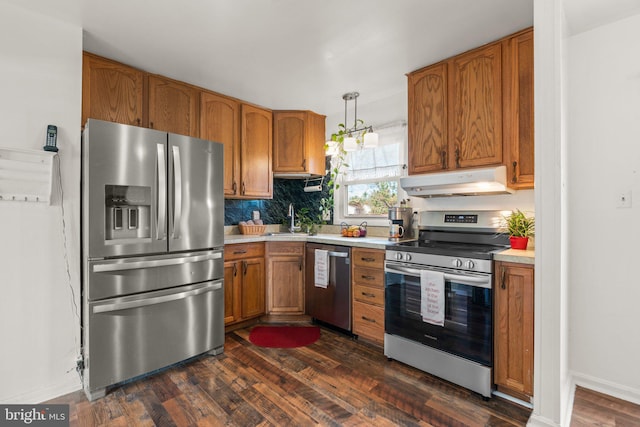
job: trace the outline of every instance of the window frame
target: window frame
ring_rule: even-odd
[[[405,122],[395,126],[401,126],[402,138],[400,142],[397,142],[399,149],[398,155],[401,162],[399,166],[401,170],[399,175],[394,177],[374,178],[345,181],[342,175],[340,179],[338,188],[334,190],[333,224],[338,225],[344,222],[351,225],[360,223],[366,221],[369,226],[388,226],[389,222],[388,215],[348,215],[348,185],[365,184],[381,182],[397,182],[397,201],[407,198],[407,193],[400,187],[400,178],[406,176],[407,152],[407,132]],[[390,128],[394,126],[388,126]]]

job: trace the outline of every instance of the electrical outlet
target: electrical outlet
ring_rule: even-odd
[[[631,208],[632,204],[632,193],[630,189],[629,191],[623,192],[618,194],[617,199],[617,207],[620,208]]]
[[[323,210],[322,213],[322,220],[325,221],[329,221],[331,218],[331,212],[328,210]]]

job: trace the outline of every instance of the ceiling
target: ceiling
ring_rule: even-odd
[[[344,113],[343,93],[359,90],[358,107],[406,97],[406,73],[532,25],[534,0],[173,0],[0,0],[16,4],[82,26],[84,49],[151,72],[167,76],[274,109],[309,109],[325,115],[340,115]],[[564,0],[570,26],[575,31],[585,30],[603,17],[612,19],[638,6],[639,0]]]

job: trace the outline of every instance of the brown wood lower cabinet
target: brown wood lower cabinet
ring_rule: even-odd
[[[225,245],[224,279],[225,295],[225,325],[231,324],[257,317],[265,314],[265,274],[264,243],[248,243],[242,244]]]
[[[352,307],[353,313],[352,332],[360,337],[378,344],[383,345],[384,339],[384,251],[376,249],[352,248]]]
[[[498,390],[505,393],[526,401],[530,401],[533,395],[534,307],[534,266],[524,264],[504,262],[496,262],[495,274],[494,341],[494,381]]]
[[[266,246],[267,304],[267,314],[304,314],[304,264],[305,242],[267,242]]]

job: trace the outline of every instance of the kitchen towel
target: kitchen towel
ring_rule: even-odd
[[[444,326],[445,312],[445,281],[443,273],[434,271],[422,270],[420,278],[421,296],[421,311],[422,321],[440,326]]]
[[[314,276],[314,283],[316,287],[327,288],[329,281],[329,250],[315,249]]]

